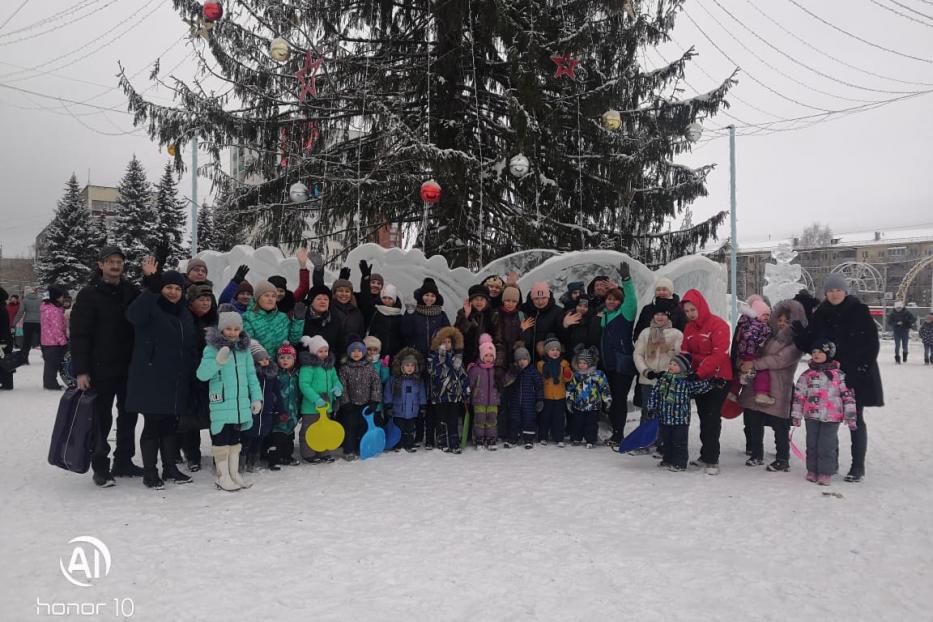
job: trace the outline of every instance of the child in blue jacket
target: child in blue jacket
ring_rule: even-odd
[[[386,411],[386,417],[390,416],[402,433],[400,445],[407,453],[415,453],[415,423],[418,417],[422,417],[427,404],[427,394],[422,377],[422,357],[415,348],[403,348],[392,361],[392,376],[383,388],[383,404]]]
[[[260,452],[281,412],[280,387],[277,376],[278,372],[277,367],[271,362],[269,354],[257,340],[251,340],[250,348],[263,398],[262,410],[258,413],[253,413],[253,425],[241,434],[244,447],[245,461],[241,461],[241,467],[250,473],[260,470],[259,464]]]
[[[596,367],[599,359],[597,348],[579,345],[572,362],[574,373],[566,389],[566,398],[568,410],[572,413],[571,420],[571,441],[574,446],[580,445],[585,437],[587,449],[591,449],[598,441],[598,424],[601,411],[609,411],[612,404],[612,397],[608,378],[605,373]]]
[[[514,436],[503,443],[503,447],[507,449],[519,445],[518,431],[520,430],[525,449],[532,449],[537,435],[539,413],[544,409],[543,378],[532,363],[530,353],[524,346],[520,346],[513,351],[514,367],[506,380],[509,396],[508,404],[510,419],[510,430]]]

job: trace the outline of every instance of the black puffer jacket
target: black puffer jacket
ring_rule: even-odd
[[[90,374],[93,379],[105,379],[126,378],[133,351],[134,329],[126,317],[127,309],[139,294],[139,288],[124,279],[117,285],[106,283],[99,274],[89,284],[78,292],[70,317],[70,331],[72,360],[75,374]]]
[[[836,358],[845,374],[848,387],[854,391],[857,404],[861,406],[879,407],[884,405],[882,383],[877,360],[880,346],[877,327],[867,307],[856,296],[848,295],[839,305],[833,305],[825,300],[815,309],[809,325],[805,331],[794,340],[801,352],[809,353],[812,342],[821,337],[831,340],[836,346]]]
[[[680,300],[678,294],[673,294],[671,299],[660,299],[656,297],[653,301],[642,308],[633,330],[633,340],[637,340],[642,330],[650,326],[652,320],[654,315],[658,310],[665,311],[669,311],[671,315],[671,321],[673,328],[683,331],[687,323],[687,318],[680,305]]]
[[[535,365],[543,356],[543,352],[539,351],[540,347],[543,351],[543,341],[550,334],[563,338],[563,320],[564,314],[563,309],[556,304],[552,294],[546,306],[542,309],[535,307],[529,294],[523,309],[527,317],[535,319],[535,325],[524,331],[522,339],[531,356],[531,364]]]

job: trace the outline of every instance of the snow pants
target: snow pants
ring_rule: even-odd
[[[416,418],[393,417],[395,423],[401,432],[401,437],[399,445],[404,449],[410,449],[414,447],[415,441],[415,432]]]
[[[839,422],[824,422],[806,419],[806,436],[807,450],[806,459],[808,472],[816,473],[820,475],[834,475],[838,470],[838,436]]]
[[[867,427],[864,418],[863,406],[858,406],[856,411],[857,417],[857,429],[850,432],[851,438],[851,450],[852,462],[850,471],[857,474],[865,475],[865,458],[867,451]]]
[[[339,410],[337,420],[344,427],[345,433],[344,441],[342,445],[343,455],[358,455],[363,431],[366,426],[362,415],[363,405],[344,404]]]
[[[473,438],[478,446],[486,442],[493,443],[496,441],[498,429],[498,405],[473,405],[474,418],[473,425]]]
[[[47,389],[59,389],[58,374],[67,351],[67,346],[62,345],[60,346],[42,346],[42,354],[44,363],[43,372],[43,387]]]
[[[750,409],[744,411],[749,433],[749,449],[753,459],[763,460],[764,454],[764,427],[771,427],[774,431],[776,454],[776,460],[789,461],[790,445],[789,439],[790,425],[790,420],[774,416],[763,412]]]
[[[612,430],[612,440],[616,443],[620,442],[624,434],[624,428],[626,423],[628,408],[628,394],[636,376],[616,371],[607,371],[606,374],[608,378],[612,400],[609,412],[609,417]]]
[[[933,362],[933,343],[928,344],[924,343],[923,345],[924,351],[924,362],[925,364]]]
[[[573,414],[572,419],[574,428],[571,431],[571,440],[574,442],[579,442],[585,439],[588,444],[596,444],[598,441],[598,425],[600,414],[600,410],[586,411],[573,410]]]
[[[437,436],[437,447],[447,449],[455,449],[460,447],[459,429],[460,423],[460,417],[462,410],[462,405],[458,403],[433,404],[436,416]]]
[[[116,431],[116,446],[114,452],[114,463],[127,464],[135,454],[135,430],[138,418],[137,414],[126,412],[125,405],[127,386],[127,377],[105,379],[91,377],[92,387],[97,391],[96,412],[98,428],[98,439],[92,459],[92,467],[94,471],[104,473],[108,471],[110,464],[109,458],[110,446],[107,440],[113,423],[113,406],[115,398],[117,408]]]
[[[671,465],[679,467],[686,468],[688,460],[688,446],[689,424],[673,425],[659,424],[659,441],[663,447],[663,461]]]
[[[543,403],[543,409],[539,416],[539,425],[538,434],[539,440],[545,441],[548,440],[555,443],[562,442],[565,434],[565,425],[566,402],[564,399],[554,400],[545,399]]]
[[[700,426],[700,439],[701,443],[700,460],[707,464],[717,465],[719,461],[720,451],[721,417],[720,410],[728,392],[728,388],[714,388],[708,392],[697,396],[695,400]]]

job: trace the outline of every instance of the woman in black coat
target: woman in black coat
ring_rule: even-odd
[[[135,329],[134,347],[129,370],[126,410],[143,414],[145,422],[140,441],[144,472],[144,483],[148,488],[162,489],[164,479],[173,479],[177,484],[190,482],[191,478],[179,471],[173,460],[178,448],[176,432],[179,417],[187,412],[190,385],[198,356],[194,322],[183,294],[185,282],[182,274],[172,271],[159,275],[155,274],[156,261],[148,256],[143,263],[144,284],[148,288],[127,308],[126,317]],[[157,457],[160,450],[162,455],[162,479],[157,473]]]
[[[179,418],[178,431],[179,445],[185,456],[188,470],[194,472],[199,471],[201,467],[201,453],[200,448],[201,430],[210,428],[208,382],[200,381],[194,374],[191,378],[186,414]],[[211,287],[207,285],[193,285],[186,290],[186,298],[188,309],[192,316],[197,341],[195,353],[202,353],[206,344],[206,328],[218,326],[218,305]],[[176,456],[176,462],[180,461],[180,456]]]
[[[830,339],[836,346],[836,359],[846,377],[846,385],[854,391],[857,408],[857,428],[851,432],[852,467],[844,480],[851,482],[861,481],[865,474],[865,457],[867,449],[867,430],[863,413],[865,407],[883,407],[883,389],[877,359],[879,351],[878,329],[867,307],[857,297],[848,294],[848,287],[844,278],[832,273],[824,283],[826,299],[814,310],[809,326],[805,329],[800,324],[794,324],[797,335],[796,344],[801,351],[810,352],[810,346],[818,338]]]
[[[9,356],[12,352],[12,340],[8,316],[6,308],[8,296],[7,292],[0,286],[0,349],[3,356]],[[0,390],[13,390],[13,374],[0,366]]]

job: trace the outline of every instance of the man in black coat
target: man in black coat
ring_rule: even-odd
[[[133,351],[134,331],[125,314],[128,307],[139,294],[139,288],[122,278],[125,256],[119,248],[110,245],[99,253],[98,272],[90,283],[78,292],[71,315],[70,324],[72,361],[79,389],[86,390],[93,388],[97,393],[97,417],[99,434],[92,464],[94,483],[101,487],[114,486],[114,476],[142,476],[143,469],[130,460],[135,454],[135,430],[138,414],[125,411],[128,370]],[[113,421],[112,408],[115,397],[117,404],[117,438],[112,471],[109,458],[110,447],[107,440]]]
[[[887,321],[888,326],[893,332],[895,344],[895,360],[896,364],[900,364],[903,356],[903,362],[907,363],[910,330],[914,328],[916,323],[916,319],[914,315],[904,307],[903,301],[899,300],[894,303],[894,309],[888,314]]]
[[[857,410],[857,428],[851,432],[852,446],[852,466],[845,480],[852,482],[861,481],[865,474],[865,457],[867,449],[867,430],[863,414],[864,407],[880,407],[884,405],[882,384],[877,359],[880,347],[877,327],[866,305],[853,295],[849,295],[847,282],[841,275],[831,274],[824,283],[826,298],[814,311],[809,325],[805,328],[798,322],[794,322],[795,344],[800,351],[809,352],[812,344],[819,338],[827,338],[836,345],[836,358],[846,378],[846,384],[855,394]]]

